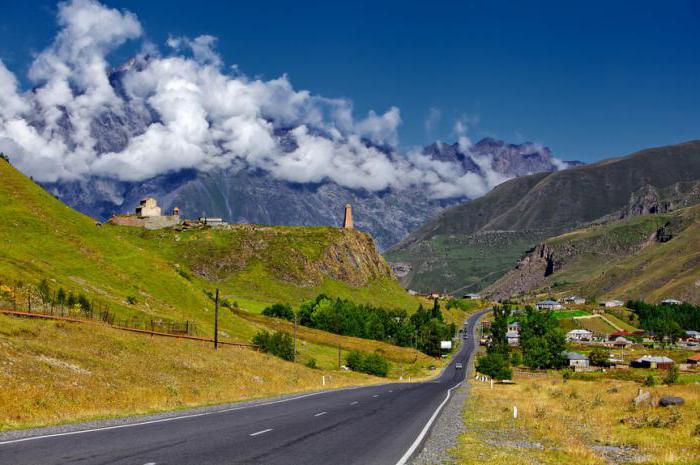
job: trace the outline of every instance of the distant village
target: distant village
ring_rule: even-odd
[[[669,344],[662,344],[648,331],[622,327],[622,321],[624,302],[619,300],[608,300],[586,306],[586,299],[578,296],[569,296],[562,302],[555,300],[542,300],[533,305],[536,309],[558,312],[558,316],[565,318],[578,328],[567,330],[565,337],[570,346],[581,348],[581,352],[569,351],[562,354],[567,361],[569,368],[576,372],[589,372],[605,370],[624,370],[632,368],[667,370],[676,365],[681,372],[700,368],[700,331],[686,330],[677,341]],[[511,309],[511,321],[508,325],[506,336],[508,345],[513,348],[520,347],[521,329],[519,317],[525,314],[526,310],[522,308]],[[660,352],[675,350],[695,352],[682,362],[678,363]],[[480,344],[485,347],[490,344],[489,330],[491,325],[491,321],[482,321]],[[594,364],[590,356],[582,352],[589,352],[596,347],[607,349],[607,360],[596,360]],[[661,305],[682,305],[683,301],[668,298],[661,301]],[[467,294],[463,298],[470,299],[480,298],[479,294]],[[617,315],[608,312],[619,308]]]

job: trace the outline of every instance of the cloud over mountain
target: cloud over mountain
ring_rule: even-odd
[[[329,180],[347,188],[379,191],[389,188],[422,187],[432,198],[471,197],[481,195],[506,178],[493,172],[490,157],[474,156],[481,173],[471,172],[453,160],[440,160],[418,148],[405,154],[397,151],[400,110],[394,106],[383,113],[370,112],[364,118],[355,119],[351,100],[331,99],[294,89],[287,76],[265,81],[230,72],[214,49],[216,38],[206,35],[194,38],[170,37],[165,53],[143,40],[143,28],[135,14],[107,7],[93,0],[73,0],[59,5],[57,21],[60,29],[51,45],[37,55],[27,75],[35,87],[29,91],[20,90],[15,76],[0,60],[0,151],[7,152],[19,168],[43,182],[72,181],[95,177],[136,182],[185,169],[208,171],[233,167],[261,169],[277,179],[301,183],[316,183]],[[93,132],[95,121],[116,118],[137,120],[144,123],[131,129],[120,143],[105,147]],[[141,41],[145,52],[118,70],[118,84],[106,56],[128,41]]]

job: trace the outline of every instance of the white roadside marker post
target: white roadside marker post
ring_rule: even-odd
[[[513,409],[513,418],[516,419],[518,418],[518,410],[517,406],[514,406]]]

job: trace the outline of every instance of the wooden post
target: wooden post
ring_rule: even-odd
[[[219,290],[217,287],[216,291],[215,302],[215,314],[214,337],[214,345],[215,351],[218,347],[218,324],[219,302]]]
[[[295,311],[294,316],[294,349],[293,362],[296,363],[297,359],[297,314]]]
[[[28,308],[28,310],[31,314],[32,309],[31,300],[31,294],[29,289],[27,292]]]
[[[338,369],[341,369],[341,346],[339,342],[338,347]]]

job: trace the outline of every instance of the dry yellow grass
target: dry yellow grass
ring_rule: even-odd
[[[625,463],[674,464],[700,464],[700,436],[696,433],[700,425],[700,387],[693,385],[661,386],[643,389],[651,391],[652,395],[677,395],[685,398],[685,405],[671,408],[633,407],[632,402],[640,385],[633,382],[612,380],[582,381],[563,381],[561,375],[548,374],[530,378],[516,376],[516,385],[497,385],[492,389],[485,383],[474,382],[465,410],[466,433],[461,436],[457,451],[459,462],[465,464],[480,463],[517,465],[534,463],[547,464],[574,463],[579,464]],[[513,405],[519,408],[519,419],[513,420]]]
[[[349,372],[314,370],[250,350],[226,347],[216,351],[206,344],[200,342],[152,337],[123,332],[98,325],[75,324],[60,322],[28,320],[0,315],[0,431],[4,430],[168,410],[271,396],[279,394],[320,389],[322,375],[331,376],[325,388],[382,382],[382,379]]]

